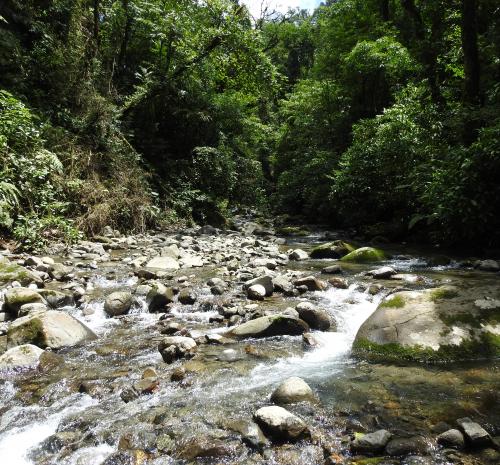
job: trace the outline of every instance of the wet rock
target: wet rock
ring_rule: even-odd
[[[285,276],[281,275],[272,279],[274,291],[279,293],[283,293],[287,295],[293,292],[294,287],[290,280]]]
[[[54,454],[60,451],[66,447],[69,447],[79,442],[82,437],[82,433],[75,431],[67,431],[65,432],[58,432],[50,436],[43,441],[37,448],[38,449],[49,453]]]
[[[307,383],[302,378],[296,377],[290,377],[281,383],[271,395],[271,401],[277,404],[287,404],[314,400],[314,393]]]
[[[340,265],[333,265],[323,268],[321,271],[322,274],[341,274],[343,271]]]
[[[267,407],[262,407],[254,413],[254,419],[268,437],[278,440],[286,440],[295,441],[308,435],[308,429],[306,424],[301,419],[285,409],[278,406],[269,406]]]
[[[7,290],[4,296],[4,307],[6,311],[14,316],[18,316],[21,307],[26,304],[38,303],[45,304],[45,301],[41,295],[37,292],[29,288],[20,287]]]
[[[151,367],[149,367],[145,369],[142,375],[142,379],[149,378],[158,378],[158,375],[155,369]]]
[[[412,454],[419,454],[426,455],[429,451],[429,445],[428,441],[424,438],[420,436],[416,436],[408,438],[399,438],[391,439],[386,446],[385,450],[388,455],[393,456],[400,456]]]
[[[147,262],[146,267],[156,269],[167,271],[172,271],[180,269],[179,262],[175,259],[171,257],[165,256],[154,257],[154,258]]]
[[[316,259],[321,259],[328,258],[337,259],[342,257],[355,250],[353,246],[341,240],[336,241],[327,243],[314,247],[310,253],[310,257]]]
[[[299,335],[305,332],[309,329],[308,325],[302,320],[282,314],[260,317],[242,324],[232,329],[227,333],[227,337],[241,339],[253,337],[258,338],[268,337],[282,335]]]
[[[172,335],[178,332],[183,328],[181,324],[176,322],[170,322],[165,325],[166,326],[161,327],[160,332],[162,334],[168,335]]]
[[[145,465],[148,458],[148,454],[141,450],[121,450],[123,451],[114,452],[104,460],[101,465]]]
[[[10,349],[2,355],[0,357],[0,371],[5,369],[10,370],[31,367],[36,367],[39,363],[40,357],[44,352],[44,350],[32,344],[25,344]]]
[[[107,314],[111,316],[117,316],[122,315],[128,313],[132,305],[133,299],[131,293],[126,291],[117,291],[119,292],[114,292],[107,297],[104,304],[104,309]]]
[[[197,295],[191,290],[186,288],[181,290],[178,296],[178,300],[181,304],[186,305],[193,305],[197,300]]]
[[[367,272],[367,275],[371,276],[375,279],[388,279],[392,276],[398,273],[393,268],[389,266],[383,266],[385,267],[378,268]]]
[[[244,442],[251,447],[258,450],[262,450],[263,448],[268,446],[270,443],[263,433],[260,427],[254,422],[241,419],[243,420],[228,420],[224,426],[240,434]]]
[[[217,355],[217,360],[224,362],[234,362],[240,360],[244,358],[239,351],[238,351],[234,349],[226,349]]]
[[[319,346],[319,342],[316,338],[313,333],[304,333],[303,336],[303,341],[305,345],[311,347],[315,347]]]
[[[218,334],[208,334],[204,336],[207,343],[210,344],[221,345],[230,344],[235,342],[234,340],[223,336],[224,335]]]
[[[306,322],[312,329],[316,329],[322,331],[326,331],[331,328],[332,322],[331,317],[327,311],[320,309],[316,308],[315,305],[309,302],[300,302],[295,309],[298,312],[299,318]]]
[[[172,288],[168,288],[160,283],[154,283],[151,289],[148,293],[146,297],[146,303],[147,303],[149,312],[161,312],[166,310],[166,306],[174,301],[174,292]]]
[[[169,364],[180,358],[189,358],[193,356],[196,350],[197,345],[193,338],[179,336],[172,336],[166,338],[159,344],[158,349],[164,361]]]
[[[432,257],[428,260],[428,262],[429,266],[433,267],[442,266],[446,266],[450,264],[451,263],[451,259],[447,256],[443,255],[436,255]]]
[[[344,278],[337,277],[333,277],[328,279],[328,283],[332,285],[334,288],[343,289],[348,289],[349,285],[348,281]]]
[[[386,430],[382,429],[368,434],[363,435],[357,438],[352,441],[350,446],[352,451],[362,453],[368,452],[373,453],[380,452],[385,448],[392,436],[392,434]]]
[[[60,311],[50,310],[46,312],[20,318],[13,322],[7,333],[9,347],[28,343],[32,343],[37,346],[43,348],[49,347],[55,349],[72,346],[97,338],[93,331],[78,320],[70,315]]]
[[[326,282],[318,279],[313,276],[306,276],[308,277],[299,278],[292,283],[297,287],[306,286],[309,291],[320,291],[325,290],[327,286]]]
[[[263,285],[257,284],[255,284],[246,289],[247,295],[247,297],[252,300],[262,300],[265,298],[266,294],[266,290]]]
[[[14,282],[18,282],[23,286],[27,286],[32,283],[39,284],[39,285],[43,284],[43,281],[38,274],[23,267],[13,262],[10,262],[6,257],[0,256],[0,284],[4,284]]]
[[[55,309],[70,306],[75,306],[75,301],[73,295],[65,293],[60,291],[49,289],[40,289],[38,292],[46,301],[50,308]]]
[[[308,259],[309,257],[308,253],[301,249],[295,249],[288,252],[288,258],[291,260],[296,261],[300,261]]]
[[[264,287],[265,291],[265,296],[268,297],[272,295],[274,290],[274,285],[271,277],[266,275],[267,276],[262,276],[248,281],[243,285],[244,290],[248,290],[251,287],[255,285],[260,285]]]
[[[386,255],[382,250],[370,247],[362,247],[351,252],[340,259],[341,261],[346,262],[361,263],[376,262],[386,260]]]
[[[183,367],[179,367],[175,368],[171,374],[170,380],[175,382],[184,380],[186,377],[186,369]]]
[[[153,376],[149,377],[143,377],[141,380],[137,381],[133,384],[133,388],[140,394],[150,394],[157,390],[159,386],[159,382],[157,376]]]
[[[463,432],[466,439],[469,444],[474,447],[484,447],[492,444],[492,439],[488,432],[482,427],[478,423],[474,422],[469,418],[466,417],[459,419],[456,421],[460,428]]]
[[[496,272],[500,271],[500,265],[497,261],[493,260],[483,260],[476,263],[475,267],[482,271],[492,272]]]
[[[132,402],[133,401],[139,398],[139,393],[131,386],[122,390],[120,394],[120,398],[126,403]]]
[[[223,440],[212,438],[208,436],[196,436],[186,441],[177,453],[178,458],[185,460],[193,460],[197,458],[221,458],[233,455],[235,455],[238,445],[235,441]]]
[[[73,270],[71,267],[63,265],[62,263],[54,263],[51,268],[49,272],[50,277],[58,281],[68,281],[72,278],[73,274]]]
[[[465,443],[463,434],[459,430],[455,429],[450,429],[438,435],[437,439],[437,443],[445,447],[449,447],[457,449],[462,449]]]

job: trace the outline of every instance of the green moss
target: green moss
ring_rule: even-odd
[[[354,246],[348,243],[341,240],[330,242],[323,244],[317,246],[312,249],[310,253],[311,258],[339,258],[344,256],[356,250]]]
[[[405,347],[397,343],[380,344],[374,343],[365,338],[361,338],[355,341],[353,345],[353,350],[354,354],[374,362],[388,362],[392,363],[405,362],[428,363],[430,364],[482,359],[493,358],[500,356],[500,336],[487,332],[482,334],[480,338],[466,341],[459,345],[443,345],[437,350],[420,346]]]
[[[458,296],[458,292],[455,288],[448,286],[444,286],[432,290],[431,293],[431,299],[432,301],[436,301],[442,299],[450,299]]]
[[[383,301],[379,306],[379,308],[402,308],[405,306],[405,302],[402,296],[400,295],[396,295],[391,298]]]
[[[340,259],[340,260],[345,262],[364,263],[374,262],[386,260],[386,255],[382,250],[370,247],[362,247],[351,252]]]
[[[500,309],[492,309],[494,310],[483,311],[479,313],[462,312],[450,314],[440,313],[439,318],[448,326],[460,324],[468,325],[474,328],[480,328],[483,326],[488,324],[495,325],[500,323]]]

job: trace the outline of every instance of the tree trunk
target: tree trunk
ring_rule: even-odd
[[[462,0],[462,46],[464,58],[465,87],[464,92],[464,101],[471,104],[475,104],[479,103],[480,81],[480,68],[477,37],[477,6],[478,0]]]
[[[125,21],[123,37],[121,42],[119,55],[118,62],[118,69],[119,75],[123,73],[126,66],[126,57],[128,45],[130,38],[131,31],[132,17],[130,13],[129,4],[129,0],[122,0],[122,7],[124,11],[125,15]]]
[[[93,0],[93,33],[95,45],[96,53],[99,49],[99,44],[100,40],[99,35],[99,6],[100,0]]]
[[[390,13],[389,4],[389,0],[380,0],[380,13],[383,20],[383,21],[387,21],[386,22],[390,20]]]

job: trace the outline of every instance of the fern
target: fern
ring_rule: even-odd
[[[0,202],[7,204],[9,206],[14,206],[18,205],[19,201],[19,196],[20,194],[18,189],[12,184],[4,181],[0,181]]]

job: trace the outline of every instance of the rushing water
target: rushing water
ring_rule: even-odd
[[[149,315],[143,302],[125,319],[109,319],[103,311],[103,298],[98,298],[83,309],[71,309],[72,313],[99,334],[99,341],[61,352],[67,365],[54,373],[26,374],[0,381],[1,414],[0,427],[0,465],[99,465],[116,449],[123,434],[147,434],[151,429],[150,412],[160,411],[176,429],[176,434],[192,436],[220,431],[227,418],[249,418],[257,408],[268,403],[270,394],[279,383],[290,376],[299,376],[305,379],[319,395],[322,404],[315,413],[302,410],[297,411],[315,426],[329,418],[328,429],[340,436],[347,418],[371,422],[373,405],[377,405],[377,421],[381,426],[391,425],[402,430],[411,423],[416,431],[428,431],[430,425],[450,416],[486,408],[481,397],[498,388],[498,369],[495,361],[485,365],[446,367],[400,367],[364,364],[352,359],[350,351],[357,330],[376,308],[384,293],[374,296],[359,290],[363,268],[355,267],[349,272],[356,282],[347,289],[331,289],[309,296],[320,306],[328,310],[337,322],[337,332],[313,332],[318,346],[305,348],[300,337],[280,337],[223,346],[199,346],[199,358],[184,363],[191,376],[182,387],[168,380],[173,367],[164,365],[156,348],[158,336],[154,329],[159,315]],[[53,434],[81,420],[87,432],[80,447],[46,456],[41,462],[39,445]],[[126,404],[120,398],[120,392],[138,378],[147,366],[156,367],[161,381],[159,391]],[[207,323],[218,312],[178,306],[170,311],[176,321],[181,321],[190,329],[215,332],[224,331]],[[391,261],[400,272],[422,271],[426,283],[438,280],[445,282],[458,278],[453,268],[425,269],[423,259]],[[127,288],[137,282],[127,276],[109,280],[97,275],[90,280],[90,289]],[[83,381],[97,385],[97,394],[80,392]],[[491,427],[498,418],[495,405],[486,421]],[[434,464],[445,463],[438,453],[433,452]],[[305,454],[303,464],[317,464]],[[203,288],[200,295],[208,299],[207,289]],[[337,418],[334,412],[344,412]]]

